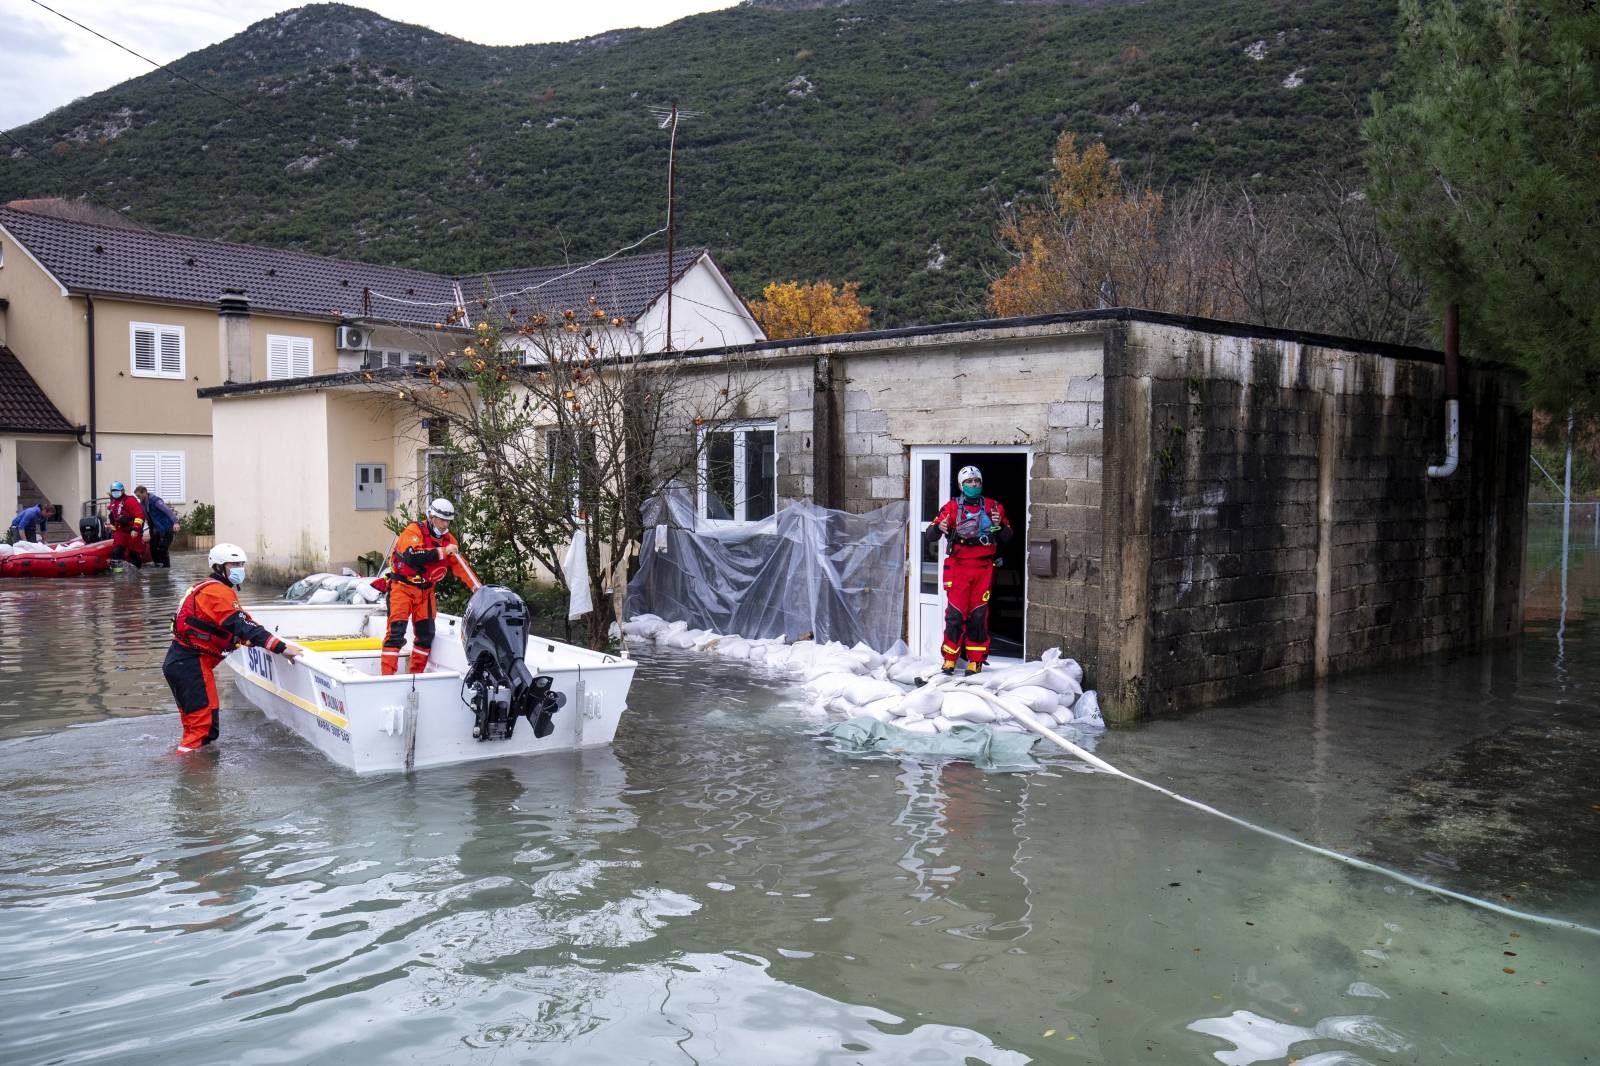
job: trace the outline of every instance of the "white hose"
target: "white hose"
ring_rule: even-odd
[[[1600,936],[1600,929],[1567,920],[1524,912],[1436,885],[1388,868],[1303,841],[1284,833],[1257,825],[1123,771],[1060,735],[1037,720],[1028,709],[1012,706],[1007,708],[1011,716],[1031,730],[1096,768],[1154,791],[1198,810],[1205,812],[1252,831],[1361,870],[1378,874],[1414,888],[1469,904],[1502,915],[1546,926]]]

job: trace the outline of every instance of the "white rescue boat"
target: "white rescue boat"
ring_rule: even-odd
[[[257,648],[239,647],[226,657],[243,695],[269,717],[293,730],[334,762],[364,774],[609,745],[614,738],[637,663],[623,655],[607,654],[527,634],[527,608],[513,592],[490,586],[475,593],[464,616],[439,613],[428,668],[421,674],[380,675],[381,643],[388,624],[382,605],[268,604],[246,609],[268,631],[307,650],[295,661]]]

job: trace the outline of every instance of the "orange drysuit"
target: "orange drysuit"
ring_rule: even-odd
[[[456,538],[448,532],[436,537],[426,521],[409,523],[399,535],[391,552],[388,582],[388,630],[382,648],[381,674],[390,675],[399,673],[399,657],[405,642],[407,623],[412,623],[413,647],[409,663],[409,673],[424,672],[431,652],[437,609],[435,586],[451,571],[474,591],[481,584],[460,554],[446,554],[445,548],[457,545]]]
[[[279,654],[288,646],[253,620],[240,606],[234,586],[212,576],[187,591],[173,620],[173,638],[162,670],[177,703],[183,728],[178,751],[191,751],[214,741],[219,733],[219,712],[214,670],[223,657],[234,648],[247,644]]]

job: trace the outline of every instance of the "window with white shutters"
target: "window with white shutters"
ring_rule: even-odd
[[[185,344],[183,327],[177,326],[135,322],[130,324],[131,371],[134,376],[180,379],[185,378]]]
[[[280,335],[268,335],[267,342],[268,359],[267,374],[268,379],[279,379],[309,376],[312,371],[312,338]]]
[[[130,454],[131,475],[130,486],[144,485],[152,494],[160,496],[172,506],[177,506],[187,500],[185,452],[179,451],[135,451]]]

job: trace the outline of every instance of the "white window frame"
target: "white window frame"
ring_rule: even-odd
[[[186,350],[185,331],[184,326],[142,322],[130,322],[130,368],[132,376],[137,377],[181,380],[186,378]],[[151,333],[155,364],[152,369],[141,369],[138,364],[138,336],[141,331]],[[178,365],[176,371],[163,369],[162,360],[163,339],[168,336],[175,336],[178,352]]]
[[[745,458],[746,434],[750,431],[772,431],[774,441],[773,460],[774,512],[777,508],[778,430],[777,421],[768,419],[755,419],[724,422],[700,427],[698,432],[696,494],[697,517],[702,526],[709,528],[733,527],[764,519],[752,520],[746,517],[745,474],[746,467]],[[707,434],[718,432],[733,432],[734,515],[733,519],[713,519],[708,516],[707,472],[708,460]]]
[[[182,451],[133,450],[129,454],[130,474],[127,484],[131,493],[133,487],[143,484],[151,494],[162,497],[169,505],[178,506],[188,502],[187,486],[186,453]],[[156,473],[154,477],[140,476],[140,460],[153,463]],[[168,463],[176,466],[176,489],[173,488]]]
[[[314,364],[314,346],[312,337],[289,335],[267,334],[267,380],[280,380],[311,376]],[[274,347],[283,348],[286,373],[274,373]],[[303,373],[297,363],[303,364]]]

